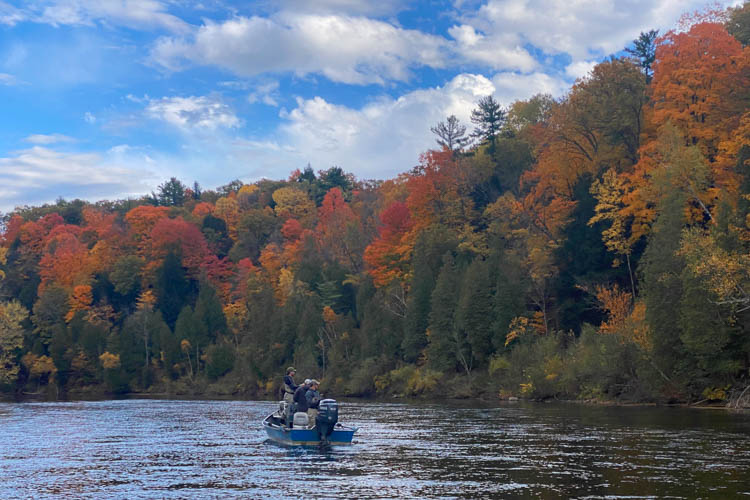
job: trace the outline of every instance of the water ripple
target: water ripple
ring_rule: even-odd
[[[305,496],[332,498],[480,498],[484,497],[589,498],[725,498],[750,495],[750,417],[746,414],[666,408],[605,408],[570,405],[516,404],[487,408],[425,404],[379,404],[354,401],[342,403],[342,420],[361,428],[352,446],[328,450],[287,448],[268,441],[258,423],[278,405],[270,402],[125,400],[92,402],[0,404],[0,498],[187,498],[297,498]]]

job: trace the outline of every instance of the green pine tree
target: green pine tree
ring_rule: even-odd
[[[190,301],[191,287],[181,263],[180,257],[173,252],[169,252],[164,261],[157,274],[157,279],[156,294],[159,308],[162,312],[164,319],[170,328],[174,328],[178,316],[184,305]]]
[[[457,361],[456,354],[457,350],[456,337],[455,312],[457,307],[460,278],[452,253],[446,253],[443,259],[443,264],[431,298],[431,309],[429,321],[429,331],[427,351],[428,361],[431,367],[442,372],[455,370]]]
[[[456,318],[458,339],[468,344],[460,346],[459,358],[468,374],[475,361],[480,364],[484,364],[492,353],[493,295],[490,267],[486,260],[477,257],[469,266],[464,276]]]
[[[655,222],[650,240],[644,253],[639,268],[641,274],[642,292],[646,302],[646,318],[652,332],[654,364],[662,371],[664,377],[674,380],[680,380],[674,377],[680,370],[684,354],[680,338],[681,331],[678,316],[682,294],[682,281],[681,276],[684,266],[684,260],[676,256],[685,220],[684,211],[685,197],[680,191],[673,191],[660,204],[660,214]]]

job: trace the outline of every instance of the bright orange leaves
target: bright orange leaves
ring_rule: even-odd
[[[409,266],[413,244],[409,237],[409,232],[413,225],[409,210],[405,203],[399,202],[393,202],[381,215],[382,225],[379,229],[379,237],[365,249],[364,259],[370,268],[370,272],[376,286],[386,286],[394,280],[405,281],[409,271]]]

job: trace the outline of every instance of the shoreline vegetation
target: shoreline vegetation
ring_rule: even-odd
[[[351,403],[358,401],[377,403],[429,404],[434,403],[457,405],[473,405],[477,404],[488,405],[522,403],[534,403],[577,404],[589,406],[618,407],[667,407],[737,411],[744,412],[750,411],[750,404],[736,406],[732,403],[701,401],[691,403],[683,402],[670,402],[623,401],[595,399],[541,399],[510,397],[502,399],[490,394],[461,398],[439,398],[433,395],[415,397],[395,394],[390,396],[330,396],[341,402]],[[93,390],[66,394],[64,398],[42,393],[24,393],[16,394],[0,393],[0,402],[13,402],[17,403],[40,402],[46,403],[88,401],[107,401],[136,399],[155,400],[238,401],[258,401],[277,402],[279,398],[257,395],[252,397],[236,394],[217,393],[184,394],[161,392],[152,392],[115,394],[110,392]]]
[[[678,404],[748,408],[750,397],[750,93],[750,60],[750,2],[740,7],[685,16],[675,31],[642,33],[622,57],[614,55],[597,65],[559,100],[543,94],[503,105],[490,96],[480,98],[471,116],[472,134],[453,115],[431,128],[441,149],[425,151],[416,167],[390,180],[362,180],[336,166],[323,170],[297,169],[285,180],[235,181],[211,190],[173,178],[142,198],[92,203],[78,200],[18,208],[2,216],[0,247],[0,392],[11,396],[54,399],[90,394],[124,395],[155,394],[265,398],[277,393],[285,366],[323,381],[324,393],[380,399],[572,400],[608,404]]]

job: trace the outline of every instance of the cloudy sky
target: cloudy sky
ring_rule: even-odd
[[[704,7],[704,0],[331,0],[0,0],[0,212],[21,204],[37,204],[58,198],[113,199],[146,193],[171,176],[212,189],[236,178],[249,182],[265,177],[279,179],[310,163],[316,171],[337,165],[361,178],[389,178],[414,166],[420,152],[435,146],[430,127],[453,113],[466,124],[476,100],[491,93],[504,105],[542,91],[561,97],[574,81],[604,57],[618,52],[643,30],[671,27],[683,12]]]

